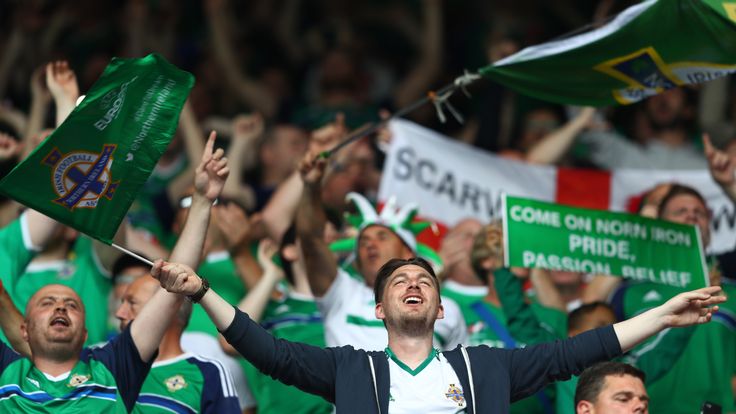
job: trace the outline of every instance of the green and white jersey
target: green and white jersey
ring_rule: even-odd
[[[34,293],[44,286],[50,284],[60,284],[71,287],[81,298],[86,310],[86,317],[85,322],[88,333],[87,346],[106,342],[108,338],[108,299],[111,288],[111,282],[110,273],[104,269],[98,259],[93,246],[93,240],[86,236],[81,235],[76,241],[72,252],[68,260],[61,261],[32,263],[27,267],[25,273],[13,280],[14,284],[11,297],[19,309],[25,309],[27,302]]]
[[[720,308],[709,323],[695,327],[693,332],[681,355],[663,377],[646,386],[650,397],[650,413],[683,414],[699,412],[702,402],[708,401],[721,405],[724,412],[736,412],[730,378],[736,373],[736,285],[723,281],[722,288],[729,299]],[[614,295],[614,308],[627,319],[663,303],[682,291],[672,287],[650,283],[641,283],[625,286]],[[661,353],[656,343],[652,343],[647,353]]]
[[[241,412],[230,374],[219,362],[190,354],[186,353],[177,357],[154,363],[142,387],[133,412],[142,414],[197,413],[237,413]]]
[[[231,257],[227,251],[209,253],[198,268],[198,273],[209,281],[211,288],[216,291],[230,304],[235,305],[245,296],[246,290],[239,276]],[[214,324],[201,306],[195,306],[192,313],[190,320],[185,332],[199,332],[206,333],[214,337],[218,337],[218,332]]]
[[[325,328],[325,334],[327,346],[338,346],[349,345],[366,350],[383,350],[388,342],[387,332],[382,322],[375,317],[375,303],[373,290],[364,283],[353,278],[342,269],[338,269],[336,277],[329,289],[323,297],[317,299],[317,305],[323,315]],[[437,320],[435,324],[435,345],[441,349],[454,349],[460,344],[465,344],[467,337],[467,328],[459,307],[455,302],[448,298],[442,297],[442,302],[444,309],[444,319]]]
[[[389,412],[393,414],[412,413],[445,414],[466,413],[466,402],[461,384],[453,368],[441,353],[437,349],[432,350],[426,360],[415,369],[410,368],[397,358],[393,352],[387,347],[385,351],[388,359],[390,374]]]
[[[282,294],[279,300],[273,300],[269,302],[265,310],[261,325],[272,333],[275,337],[321,347],[325,347],[324,329],[322,318],[313,298],[290,291],[284,287],[279,287]],[[259,413],[270,414],[288,413],[293,414],[328,414],[333,412],[333,405],[318,396],[306,393],[294,387],[285,385],[259,372],[257,372],[257,382],[253,388],[257,397]]]
[[[488,292],[488,286],[474,286],[464,285],[452,280],[445,280],[442,284],[441,292],[443,296],[451,299],[457,303],[467,324],[473,317],[471,305],[476,302],[484,299]]]
[[[142,361],[130,335],[131,330],[127,329],[117,337],[104,346],[97,348],[85,348],[80,355],[80,359],[70,372],[56,377],[52,377],[35,368],[31,360],[20,356],[4,344],[0,343],[0,404],[0,412],[7,413],[29,412],[40,413],[83,413],[126,413],[132,409],[151,364]]]

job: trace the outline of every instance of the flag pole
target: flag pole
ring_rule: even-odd
[[[111,246],[130,256],[135,258],[151,266],[153,266],[153,262],[150,260],[131,251],[112,242]]]
[[[482,77],[475,73],[469,73],[467,72],[457,78],[451,83],[446,85],[437,91],[429,91],[427,95],[404,107],[394,113],[389,117],[378,122],[359,129],[350,134],[347,138],[332,148],[321,153],[316,157],[326,159],[336,152],[354,142],[378,130],[387,124],[391,120],[401,117],[415,110],[428,102],[432,102],[435,106],[441,121],[444,123],[444,116],[442,112],[442,105],[446,105],[448,110],[455,116],[459,116],[453,108],[448,104],[447,99],[460,88],[467,96],[468,94],[464,88]],[[462,119],[458,120],[462,123]]]

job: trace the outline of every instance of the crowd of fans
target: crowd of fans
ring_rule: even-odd
[[[220,295],[278,337],[320,346],[347,346],[382,351],[387,342],[383,322],[375,318],[374,282],[380,267],[391,258],[409,258],[423,253],[409,223],[400,221],[414,213],[392,205],[373,210],[391,132],[385,128],[320,161],[315,156],[343,141],[351,130],[384,118],[462,73],[614,13],[634,2],[532,1],[464,2],[457,4],[435,0],[409,2],[265,1],[249,2],[144,0],[55,2],[38,0],[4,2],[0,16],[0,170],[6,174],[66,118],[112,57],[139,57],[155,51],[196,76],[196,83],[182,111],[178,131],[131,208],[115,241],[152,259],[173,257],[196,269]],[[137,344],[140,358],[158,353],[135,409],[143,412],[161,402],[145,393],[173,393],[196,382],[200,396],[189,403],[195,412],[332,413],[332,404],[260,374],[225,341],[202,308],[185,304],[170,318],[140,311],[144,304],[161,300],[147,264],[117,252],[8,199],[0,200],[1,339],[25,356],[47,349],[29,339],[28,317],[42,311],[36,294],[54,284],[69,286],[73,292],[55,290],[52,297],[68,295],[86,309],[84,346]],[[674,88],[632,106],[600,109],[564,107],[537,100],[484,80],[470,88],[473,98],[452,100],[468,119],[465,124],[438,122],[429,104],[408,115],[410,119],[479,148],[530,163],[606,169],[621,168],[707,170],[732,200],[736,201],[736,103],[733,83],[726,77],[694,88]],[[503,267],[503,225],[469,218],[458,222],[443,238],[433,264],[441,270],[444,316],[435,327],[436,348],[450,350],[461,344],[512,348],[561,339],[631,317],[673,298],[677,289],[649,283],[630,283],[616,276]],[[735,259],[730,253],[708,258],[711,281],[729,297],[708,325],[665,331],[625,355],[623,364],[606,365],[580,378],[574,377],[512,404],[511,413],[587,413],[601,389],[600,378],[615,375],[642,384],[626,401],[655,413],[697,413],[706,401],[736,413],[736,287],[728,270]],[[697,190],[675,183],[662,183],[642,199],[642,215],[698,226],[707,248],[710,231],[709,209]],[[158,321],[163,326],[153,347],[141,348],[144,330]],[[57,323],[75,326],[80,322],[63,316]],[[115,359],[100,351],[83,358]],[[201,200],[217,200],[210,213]],[[124,395],[127,410],[136,403]]]

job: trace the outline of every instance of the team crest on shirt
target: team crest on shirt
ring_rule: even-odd
[[[105,144],[100,153],[96,153],[85,151],[75,151],[64,154],[55,147],[44,159],[42,163],[52,168],[51,176],[53,189],[59,197],[52,201],[70,210],[80,207],[85,208],[95,208],[101,198],[112,199],[120,181],[112,181],[111,170],[113,159],[112,155],[117,146],[112,144]]]
[[[87,375],[75,374],[70,379],[68,384],[66,385],[69,387],[77,387],[83,384],[89,380],[91,376]]]
[[[465,401],[463,391],[458,387],[454,384],[450,384],[448,389],[445,394],[446,398],[451,400],[461,407],[465,405]]]
[[[169,392],[175,392],[180,390],[184,388],[188,385],[183,376],[181,375],[175,375],[165,380],[164,382]]]

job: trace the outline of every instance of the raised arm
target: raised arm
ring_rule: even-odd
[[[301,390],[321,396],[329,401],[334,401],[334,394],[336,379],[335,359],[334,352],[351,352],[340,349],[325,349],[300,343],[277,339],[243,313],[239,311],[223,299],[213,290],[209,288],[199,303],[205,310],[217,328],[231,345],[247,360],[262,372],[284,383],[297,386]],[[183,295],[191,295],[199,291],[202,286],[202,279],[187,265],[157,261],[151,273],[167,291]]]
[[[713,286],[679,294],[663,304],[650,310],[625,321],[613,325],[621,347],[624,352],[628,351],[651,336],[656,334],[667,328],[676,327],[682,327],[700,324],[710,321],[712,314],[718,311],[718,304],[726,301],[726,296],[719,295],[721,287]]]
[[[304,185],[302,196],[296,215],[296,235],[301,242],[301,246],[305,261],[308,278],[311,290],[316,297],[321,297],[327,292],[337,275],[337,261],[324,239],[324,232],[327,220],[321,195],[321,181],[328,161],[322,158],[315,159],[316,155],[310,151],[305,156],[299,165],[299,169]]]
[[[23,315],[17,308],[11,299],[1,280],[0,282],[0,326],[11,346],[15,351],[24,356],[30,358],[31,356],[31,350],[29,344],[23,339],[20,328],[23,321]]]
[[[209,216],[212,205],[221,192],[228,174],[227,160],[222,149],[214,150],[215,135],[213,131],[210,135],[202,155],[201,161],[195,172],[195,191],[184,229],[177,242],[171,255],[172,260],[176,260],[190,267],[198,266],[202,254],[202,250],[209,222]],[[169,324],[181,304],[182,296],[170,293],[161,288],[146,305],[131,326],[131,335],[143,360],[147,361],[153,356],[159,345],[162,337]],[[158,260],[152,269],[153,276],[160,271],[162,261]]]
[[[558,129],[545,136],[535,145],[531,148],[526,157],[526,160],[531,163],[542,164],[554,164],[560,161],[570,148],[574,142],[579,133],[583,131],[591,122],[595,113],[595,108],[587,107],[582,109],[578,115]]]
[[[278,246],[272,241],[268,239],[264,239],[259,243],[258,250],[258,261],[263,271],[260,279],[257,283],[238,304],[238,308],[249,315],[252,320],[258,322],[262,319],[263,313],[271,297],[272,292],[276,286],[284,277],[284,271],[271,261],[273,256],[278,250]]]
[[[52,95],[56,106],[56,126],[59,126],[75,108],[77,99],[79,98],[79,89],[75,73],[69,66],[67,61],[57,61],[46,64],[46,80],[48,88]]]
[[[736,171],[736,162],[732,159],[730,155],[712,145],[710,138],[708,134],[703,134],[704,155],[707,159],[711,176],[716,183],[720,186],[733,203],[736,203],[736,176],[734,175]]]
[[[245,75],[245,72],[235,57],[228,29],[229,25],[228,17],[225,11],[226,2],[222,0],[208,0],[205,5],[211,36],[211,44],[215,58],[218,62],[227,82],[234,90],[237,98],[250,107],[260,112],[268,118],[276,114],[277,103],[270,91]]]

